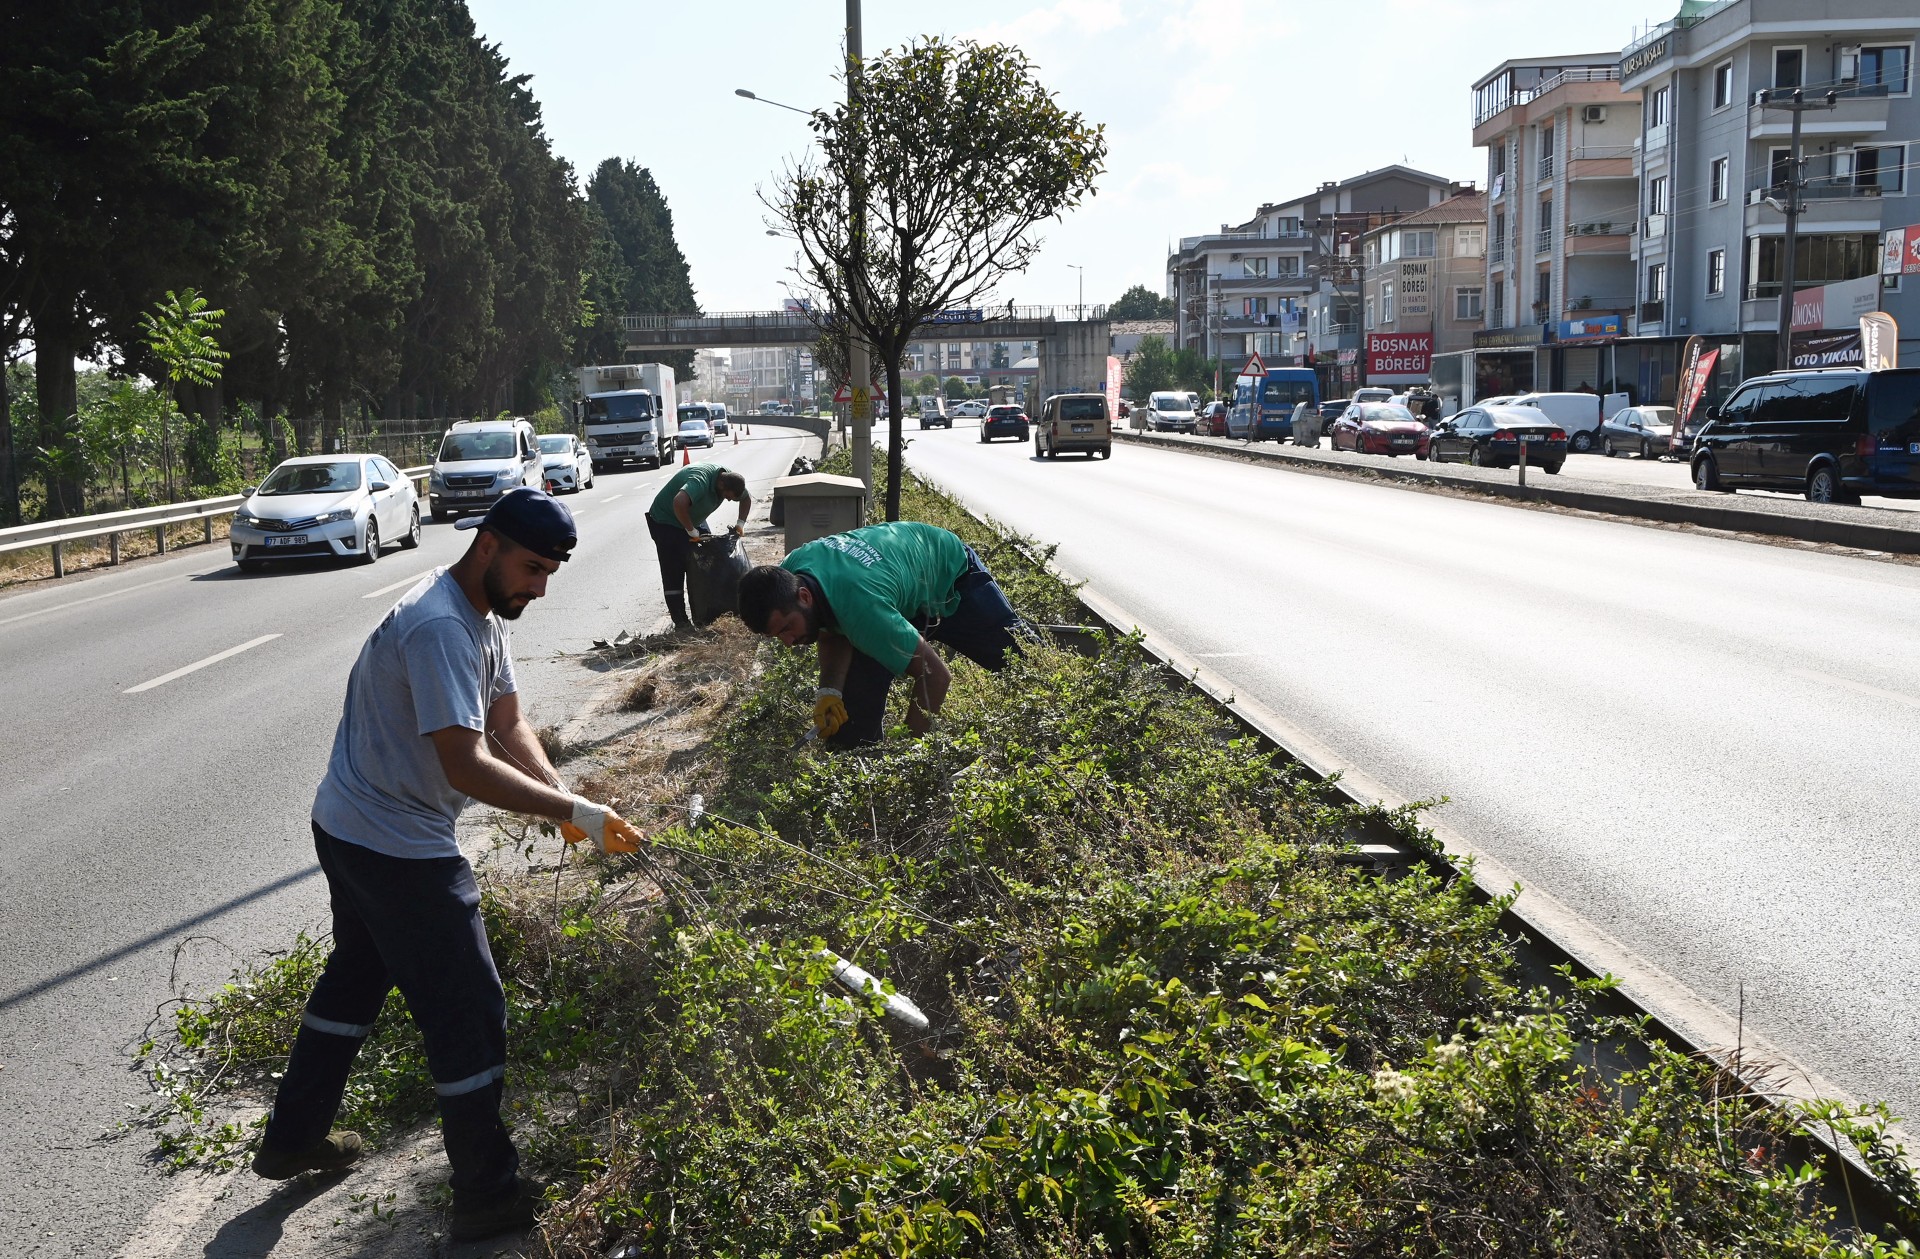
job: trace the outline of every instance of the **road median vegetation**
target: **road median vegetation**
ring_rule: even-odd
[[[1446,871],[1416,815],[1366,813],[1302,774],[1120,636],[1087,655],[1038,644],[998,676],[961,664],[935,732],[843,756],[801,744],[812,706],[813,661],[730,626],[644,644],[631,666],[649,688],[640,727],[563,765],[587,790],[611,793],[656,842],[644,855],[549,864],[486,863],[485,908],[510,1007],[509,1114],[531,1166],[553,1185],[539,1240],[550,1254],[903,1256],[1270,1255],[1884,1256],[1911,1252],[1886,1233],[1867,1235],[1800,1149],[1802,1126],[1817,1123],[1851,1141],[1909,1204],[1915,1200],[1876,1111],[1778,1106],[1714,1064],[1673,1051],[1632,1022],[1596,1012],[1597,982],[1529,986],[1492,903]],[[164,1153],[181,1164],[235,1160],[251,1134],[227,1107],[269,1097],[324,944],[304,939],[208,998],[176,1007],[145,1054]],[[417,1038],[395,995],[361,1058],[342,1120],[382,1142],[429,1119],[432,1088]],[[1035,556],[920,483],[907,482],[902,515],[956,528],[980,549],[1018,609],[1038,623],[1077,620],[1077,601]],[[833,981],[831,952],[861,965],[925,1012],[931,1028],[916,1032]],[[1353,860],[1353,835],[1384,822],[1435,862],[1389,878]],[[550,862],[558,840],[511,828],[502,845]]]

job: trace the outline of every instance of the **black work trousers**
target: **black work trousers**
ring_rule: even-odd
[[[664,592],[668,595],[684,595],[686,575],[693,562],[693,543],[679,524],[665,525],[649,515],[647,519],[648,528],[656,549]],[[705,535],[711,531],[703,521],[698,530]]]
[[[933,622],[912,621],[925,639],[943,644],[995,673],[1004,668],[1007,652],[1019,650],[1015,632],[1021,622],[1000,587],[969,546],[967,569],[955,584],[961,600],[952,614]],[[855,648],[842,691],[849,719],[827,743],[834,747],[854,747],[878,742],[884,734],[885,710],[894,675],[879,662]]]
[[[313,828],[318,858],[329,885],[335,946],[308,1002],[263,1138],[266,1148],[287,1151],[301,1150],[327,1136],[336,1117],[351,1066],[391,989],[398,987],[422,1034],[436,1090],[453,1190],[459,1200],[485,1199],[514,1185],[519,1159],[499,1113],[505,1058],[506,1000],[487,943],[473,871],[464,856],[405,860],[330,836],[316,824]]]

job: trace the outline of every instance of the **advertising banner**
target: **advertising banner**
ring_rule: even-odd
[[[1366,373],[1370,381],[1379,377],[1401,377],[1424,380],[1430,374],[1433,335],[1429,333],[1368,333],[1366,340]]]
[[[1863,360],[1861,330],[1855,328],[1848,330],[1825,330],[1793,333],[1791,339],[1791,368],[1798,369],[1859,366]]]
[[[1705,347],[1701,337],[1696,335],[1689,338],[1683,347],[1679,361],[1680,370],[1675,397],[1680,413],[1681,427],[1685,426],[1690,410],[1689,399],[1692,395],[1694,381],[1699,372],[1699,364]]]
[[[1882,280],[1876,274],[1852,280],[1798,290],[1794,294],[1792,310],[1792,329],[1798,331],[1850,329],[1860,316],[1878,308]]]
[[[1859,323],[1864,367],[1871,371],[1890,370],[1897,366],[1898,327],[1892,316],[1883,312],[1872,312],[1861,316]]]
[[[1608,314],[1560,322],[1556,325],[1556,340],[1562,342],[1576,341],[1618,337],[1622,335],[1622,320],[1618,314]]]
[[[1710,380],[1720,352],[1718,347],[1701,354],[1688,386],[1682,411],[1682,432],[1696,410]]]
[[[1920,274],[1920,225],[1887,230],[1884,235],[1883,261],[1881,271],[1883,275],[1905,275]]]

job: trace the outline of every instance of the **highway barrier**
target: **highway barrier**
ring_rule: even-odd
[[[71,517],[42,523],[0,529],[0,554],[39,548],[51,549],[55,578],[65,576],[65,545],[107,537],[109,548],[109,566],[120,563],[120,539],[124,534],[153,530],[159,553],[167,550],[166,533],[167,527],[198,522],[203,525],[203,541],[212,542],[214,519],[230,514],[246,501],[246,495],[226,495],[212,498],[84,516]],[[402,469],[403,475],[419,482],[432,471],[429,465]]]
[[[1516,483],[1513,470],[1371,458],[1359,463],[1338,452],[1295,447],[1255,445],[1179,435],[1114,431],[1116,441],[1267,464],[1323,475],[1338,475],[1468,492],[1532,503],[1540,503],[1603,514],[1901,554],[1920,554],[1920,514],[1869,507],[1811,503],[1787,498],[1737,497],[1729,493],[1579,481],[1577,463],[1569,462],[1562,477],[1531,476],[1525,485]]]

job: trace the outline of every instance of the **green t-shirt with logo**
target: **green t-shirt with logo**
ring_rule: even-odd
[[[718,477],[728,469],[716,463],[699,463],[682,468],[671,477],[653,501],[648,513],[651,518],[670,526],[680,526],[672,504],[683,489],[690,498],[690,516],[696,527],[715,511],[723,500],[717,485]]]
[[[857,649],[899,676],[904,673],[922,637],[909,618],[927,621],[951,614],[960,604],[956,584],[969,564],[965,544],[953,532],[920,522],[895,522],[864,527],[804,544],[787,557],[782,567],[815,578],[824,593],[839,632]]]

